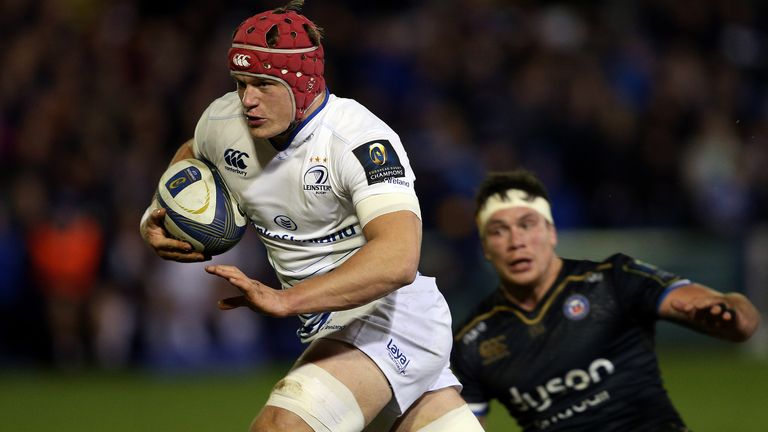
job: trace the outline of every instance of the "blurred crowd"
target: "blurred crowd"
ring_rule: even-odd
[[[308,0],[303,12],[325,29],[326,77],[331,92],[360,101],[400,133],[416,173],[425,227],[422,272],[437,276],[449,301],[482,275],[481,260],[472,218],[474,189],[486,172],[525,166],[540,175],[550,189],[558,229],[664,227],[702,230],[737,240],[768,220],[768,7],[763,2],[742,0],[625,0],[578,2],[486,0],[367,1]],[[249,366],[295,353],[294,322],[264,318],[246,310],[219,312],[214,299],[234,295],[231,288],[204,274],[201,265],[169,263],[157,258],[139,237],[138,222],[174,149],[191,135],[198,117],[211,100],[234,88],[227,69],[226,54],[233,29],[244,18],[283,1],[7,0],[0,1],[0,228],[0,365],[54,365],[65,368],[146,366],[168,371],[217,366]],[[255,234],[250,233],[237,248],[215,260],[239,265],[252,277],[277,286]]]

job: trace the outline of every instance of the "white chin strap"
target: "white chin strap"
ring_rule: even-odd
[[[492,215],[496,212],[503,209],[517,207],[523,207],[532,209],[540,213],[549,223],[554,224],[551,212],[550,206],[547,200],[541,197],[533,197],[523,190],[513,189],[509,189],[503,194],[496,194],[489,197],[478,214],[476,220],[478,226],[479,232],[483,232],[485,226]]]

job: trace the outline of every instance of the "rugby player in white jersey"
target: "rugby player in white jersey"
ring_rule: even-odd
[[[229,53],[229,67],[238,89],[213,101],[200,118],[193,138],[180,147],[171,162],[193,157],[207,160],[218,168],[261,238],[282,286],[280,291],[251,279],[234,266],[210,265],[205,271],[228,280],[243,295],[219,301],[221,310],[246,306],[255,311],[277,317],[299,316],[302,324],[297,333],[308,346],[286,377],[276,384],[265,406],[251,424],[251,431],[346,431],[377,430],[408,431],[474,431],[483,429],[459,395],[460,384],[448,367],[452,342],[450,312],[433,279],[417,273],[421,238],[420,208],[414,189],[415,177],[398,135],[359,103],[334,96],[326,89],[320,29],[298,12],[304,1],[292,1],[287,6],[252,16],[237,26]],[[184,242],[172,239],[162,227],[165,212],[153,202],[141,222],[142,237],[162,258],[184,262],[202,261],[207,258]]]

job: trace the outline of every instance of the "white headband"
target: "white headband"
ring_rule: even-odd
[[[476,220],[481,236],[485,226],[492,215],[496,212],[503,209],[515,207],[524,207],[532,209],[541,214],[549,223],[554,224],[549,203],[542,197],[533,197],[528,193],[522,190],[516,189],[509,189],[503,194],[495,194],[490,196],[478,213]]]

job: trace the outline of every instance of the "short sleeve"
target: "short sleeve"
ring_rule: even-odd
[[[613,264],[614,285],[619,302],[624,310],[644,320],[654,320],[658,318],[658,307],[664,296],[672,289],[690,283],[689,279],[684,279],[677,275],[640,260],[621,254],[616,254],[610,258]]]
[[[195,128],[192,148],[195,158],[202,159],[206,159],[210,160],[206,152],[208,140],[209,124],[209,114],[212,106],[208,106],[199,119]]]
[[[342,154],[334,161],[337,165],[335,169],[339,183],[339,189],[352,200],[355,207],[363,200],[374,195],[389,194],[408,194],[416,197],[414,185],[415,178],[406,153],[397,136],[392,134],[382,134],[383,138],[362,140],[345,145]]]

